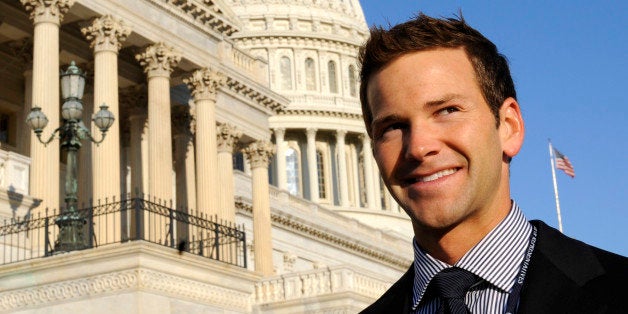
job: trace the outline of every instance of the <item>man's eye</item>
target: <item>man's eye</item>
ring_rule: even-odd
[[[439,115],[444,115],[451,114],[451,113],[459,111],[458,108],[454,107],[446,107],[441,109],[436,113]]]
[[[404,126],[400,123],[394,123],[387,126],[383,129],[383,133],[385,133],[396,130],[400,129]]]
[[[376,132],[376,137],[379,138],[383,137],[390,133],[391,132],[402,128],[404,126],[400,123],[392,123],[394,124],[387,125],[380,128],[379,132]]]

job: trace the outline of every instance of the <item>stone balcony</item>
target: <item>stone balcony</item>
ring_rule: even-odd
[[[384,293],[391,286],[390,281],[371,273],[346,266],[335,266],[288,274],[265,279],[255,284],[255,299],[259,313],[282,313],[331,312],[332,308],[334,313],[356,313],[363,309]]]
[[[10,191],[26,195],[29,193],[28,186],[29,188],[29,176],[30,158],[11,151],[0,148],[0,188]]]
[[[29,196],[29,184],[30,158],[19,154],[10,150],[7,150],[2,147],[0,149],[0,220],[23,218],[29,214],[31,209],[35,208],[39,203],[38,201]]]

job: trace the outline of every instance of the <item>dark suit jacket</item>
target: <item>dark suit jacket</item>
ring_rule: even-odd
[[[628,313],[628,258],[604,251],[568,237],[540,221],[530,222],[538,228],[538,237],[521,294],[518,313],[531,313],[535,314],[550,313]],[[413,266],[378,300],[360,313],[410,313],[414,272]]]

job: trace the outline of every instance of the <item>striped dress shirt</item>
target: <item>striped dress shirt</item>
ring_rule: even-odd
[[[428,284],[437,273],[446,268],[454,266],[467,270],[480,277],[481,281],[471,287],[465,297],[465,302],[472,313],[504,313],[508,297],[514,285],[524,259],[532,230],[532,226],[527,220],[515,202],[512,200],[512,206],[508,215],[490,232],[477,244],[471,249],[454,265],[449,265],[432,257],[421,249],[415,240],[413,245],[414,249],[414,266],[415,274],[413,290],[413,312],[420,314],[436,313],[440,305],[438,298],[425,295]]]

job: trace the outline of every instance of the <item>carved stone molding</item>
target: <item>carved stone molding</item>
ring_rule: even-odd
[[[211,67],[207,67],[194,71],[189,78],[183,79],[183,82],[187,85],[191,92],[191,93],[195,100],[208,99],[215,101],[217,90],[226,84],[226,76],[221,72]]]
[[[238,131],[236,127],[230,124],[225,123],[217,127],[217,138],[218,152],[225,152],[232,153],[237,142],[242,135],[242,132]]]
[[[197,27],[229,36],[239,31],[238,26],[226,19],[222,10],[217,6],[215,4],[213,0],[170,0],[166,1],[160,0],[149,0],[155,5],[171,11],[177,15],[180,19]]]
[[[169,77],[172,72],[177,66],[181,59],[181,55],[179,51],[172,47],[162,42],[160,42],[146,47],[145,51],[136,55],[135,57],[137,61],[139,61],[141,66],[143,67],[149,78],[155,76]]]
[[[287,109],[280,114],[288,117],[288,115],[301,116],[313,116],[326,117],[345,118],[355,120],[362,120],[362,115],[358,113],[345,112],[328,110],[301,109]]]
[[[269,141],[261,140],[252,143],[242,151],[251,165],[251,168],[264,167],[268,167],[270,160],[274,153],[274,145]]]
[[[95,52],[100,51],[113,51],[117,53],[121,47],[122,41],[123,43],[131,32],[131,29],[120,19],[113,18],[111,15],[107,15],[97,18],[95,18],[90,26],[81,29],[82,33],[90,43],[90,48],[93,48]]]
[[[337,236],[301,222],[297,221],[292,217],[285,216],[280,214],[271,213],[271,219],[273,223],[300,234],[305,234],[325,242],[342,247],[359,254],[373,258],[379,261],[398,268],[404,271],[412,261],[402,258],[393,256],[347,239]],[[236,208],[252,214],[252,205],[240,197],[236,197],[235,203]]]
[[[250,295],[245,293],[171,275],[146,269],[134,269],[55,283],[0,293],[0,311],[20,310],[29,307],[36,307],[52,303],[65,302],[92,297],[103,296],[120,291],[139,290],[149,290],[172,297],[185,299],[235,310],[246,311],[250,305]]]
[[[270,95],[266,95],[252,87],[248,86],[248,85],[233,78],[228,77],[226,82],[226,86],[232,91],[240,95],[248,98],[254,101],[260,105],[271,110],[275,113],[281,113],[285,108],[285,106],[269,96]]]
[[[62,20],[64,15],[70,8],[74,4],[75,0],[20,0],[26,11],[30,13],[30,18],[34,23],[47,22],[59,25]]]

